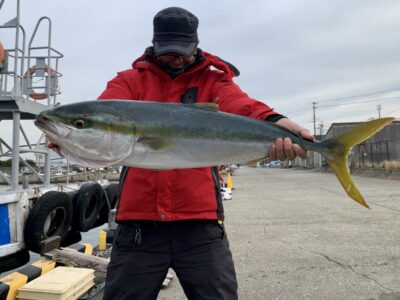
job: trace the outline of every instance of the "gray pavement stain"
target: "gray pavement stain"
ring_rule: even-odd
[[[392,293],[388,294],[384,294],[380,295],[379,300],[400,300],[400,293]]]
[[[400,293],[396,293],[392,292],[394,293],[385,293],[380,295],[379,298],[370,298],[367,300],[400,300]]]

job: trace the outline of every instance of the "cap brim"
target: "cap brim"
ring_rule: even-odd
[[[158,42],[153,42],[153,47],[155,55],[158,56],[168,53],[177,53],[186,56],[191,56],[195,54],[197,47],[198,43],[196,42],[173,41],[172,41],[156,41]]]

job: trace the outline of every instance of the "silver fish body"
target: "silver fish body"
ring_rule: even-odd
[[[57,144],[59,153],[71,161],[85,166],[100,167],[120,165],[150,169],[166,169],[191,168],[223,165],[231,163],[246,163],[267,157],[267,146],[277,138],[289,137],[294,142],[306,149],[316,151],[323,155],[348,195],[363,206],[369,207],[355,185],[348,170],[347,162],[348,156],[353,146],[367,139],[392,122],[394,118],[383,118],[363,123],[338,136],[321,142],[310,142],[275,124],[236,115],[214,111],[213,104],[194,105],[162,103],[156,102],[111,100],[109,101],[90,101],[61,106],[43,112],[36,117],[35,125],[45,132],[51,142]]]
[[[92,101],[62,106],[42,113],[37,118],[36,125],[48,134],[51,140],[59,145],[61,153],[67,158],[82,165],[103,167],[115,164],[153,169],[192,168],[226,164],[231,163],[244,163],[266,157],[268,144],[282,135],[290,136],[296,139],[294,134],[275,125],[262,121],[240,116],[214,111],[207,106],[178,104],[138,101],[113,101]],[[70,121],[79,120],[92,124],[86,128],[75,128]],[[61,136],[59,132],[68,130],[62,128],[69,128],[70,134]]]

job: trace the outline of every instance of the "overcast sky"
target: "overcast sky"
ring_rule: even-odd
[[[361,121],[378,117],[377,105],[381,105],[381,115],[400,117],[400,1],[396,0],[264,0],[232,1],[208,0],[186,1],[70,0],[21,0],[21,23],[27,32],[28,41],[40,16],[49,16],[52,21],[52,43],[54,48],[63,53],[65,57],[60,61],[59,70],[63,75],[60,81],[61,94],[59,99],[63,104],[86,100],[94,100],[103,90],[108,80],[114,77],[118,71],[130,68],[131,62],[140,55],[152,40],[152,18],[159,10],[171,6],[179,6],[187,9],[199,17],[200,48],[221,57],[235,65],[242,72],[236,81],[249,95],[268,104],[312,131],[312,102],[317,102],[317,123],[323,122],[326,130],[332,122]],[[0,13],[0,22],[4,23],[15,16],[15,0],[6,0]],[[0,124],[1,136],[7,139],[11,127],[3,120]],[[39,32],[36,45],[44,45],[46,41],[42,34],[48,29],[44,25]],[[0,39],[7,49],[15,46],[4,42],[7,38],[0,29]],[[32,135],[38,134],[30,129]]]

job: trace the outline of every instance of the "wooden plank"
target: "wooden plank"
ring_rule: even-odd
[[[94,285],[94,273],[93,269],[64,267],[57,267],[55,269],[19,288],[17,298],[20,299],[54,300],[60,300],[75,299],[82,295]]]

